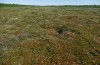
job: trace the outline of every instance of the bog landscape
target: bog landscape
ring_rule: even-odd
[[[100,6],[56,6],[33,6],[19,5],[11,4],[13,5],[1,4],[0,7],[0,65],[100,65]]]

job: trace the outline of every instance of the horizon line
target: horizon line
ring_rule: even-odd
[[[100,5],[100,4],[75,4],[77,5],[73,4],[75,5],[72,4],[68,5],[66,4],[54,5],[55,4],[51,5],[40,5],[36,4],[38,5],[35,4],[34,6],[78,6],[91,5],[98,5],[96,6]],[[12,3],[0,3],[1,4],[10,4],[23,5],[30,5],[30,6],[34,4],[24,4]]]

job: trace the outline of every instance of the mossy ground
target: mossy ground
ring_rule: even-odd
[[[1,7],[0,10],[0,65],[100,65],[100,8],[90,7],[92,8],[86,7],[30,7],[25,6],[21,7]]]

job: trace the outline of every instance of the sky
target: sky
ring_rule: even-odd
[[[0,0],[0,3],[5,3],[18,4],[31,5],[100,5],[100,0]]]

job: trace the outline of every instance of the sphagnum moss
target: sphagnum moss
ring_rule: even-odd
[[[100,40],[100,33],[99,35],[100,29],[100,9],[95,7],[90,7],[92,8],[86,7],[43,7],[28,6],[19,7],[15,6],[17,7],[1,7],[0,10],[0,53],[0,65],[100,65]]]

